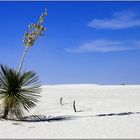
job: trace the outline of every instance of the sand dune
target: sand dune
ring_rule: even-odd
[[[140,85],[105,85],[83,84],[66,84],[64,85],[46,85],[42,86],[42,91],[40,101],[37,107],[32,110],[31,112],[26,114],[28,116],[33,115],[37,115],[42,117],[43,122],[37,118],[31,118],[27,121],[23,122],[17,121],[10,121],[0,120],[0,138],[140,138],[140,132],[139,134],[140,126]],[[75,101],[77,111],[75,114],[73,107],[73,101]],[[62,96],[62,106],[60,103],[60,99]]]

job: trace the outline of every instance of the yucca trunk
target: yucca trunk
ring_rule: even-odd
[[[4,111],[4,113],[2,117],[3,119],[7,119],[9,112],[9,108],[7,106]]]

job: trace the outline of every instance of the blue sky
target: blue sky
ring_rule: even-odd
[[[123,83],[132,84],[140,84],[140,8],[140,2],[0,2],[0,59],[0,64],[6,64],[17,69],[24,49],[24,46],[22,41],[24,33],[30,23],[34,23],[37,22],[40,15],[46,7],[48,10],[48,16],[44,25],[48,28],[45,37],[40,38],[30,50],[27,55],[24,62],[24,70],[34,70],[39,74],[42,84],[56,84],[79,83],[108,84],[119,84]]]

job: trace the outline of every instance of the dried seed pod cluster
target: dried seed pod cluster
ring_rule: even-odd
[[[36,23],[38,24],[32,23],[28,26],[29,29],[25,32],[23,40],[24,44],[27,48],[33,46],[35,42],[39,37],[44,36],[44,31],[48,30],[42,25],[44,21],[44,19],[48,14],[46,9],[45,12],[41,14],[41,15],[38,22]]]

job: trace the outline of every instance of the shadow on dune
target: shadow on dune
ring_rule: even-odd
[[[56,122],[63,121],[74,120],[80,118],[95,117],[106,117],[110,116],[108,117],[113,116],[125,116],[135,114],[140,114],[140,112],[123,112],[119,113],[115,113],[101,114],[96,115],[84,116],[74,116],[70,115],[54,116],[48,116],[48,117],[44,115],[33,115],[21,118],[17,120],[13,119],[10,119],[14,121],[27,122]]]
[[[89,116],[72,116],[68,115],[56,116],[47,116],[49,117],[42,115],[33,115],[22,118],[16,121],[32,122],[53,122],[58,121],[56,122],[60,121],[64,121],[73,120],[78,118],[89,117],[100,117],[115,116],[125,116],[135,114],[140,114],[140,112],[123,112],[119,113],[115,113],[101,114]]]
[[[105,114],[101,114],[95,115],[99,117],[108,116],[123,116],[135,114],[140,114],[140,112],[124,112],[120,113],[113,113]]]
[[[77,117],[64,115],[62,116],[54,116],[56,117],[51,116],[47,117],[42,115],[31,115],[33,116],[28,116],[23,118],[17,121],[31,122],[46,122],[47,120],[47,122],[62,121],[66,121],[75,119]]]

